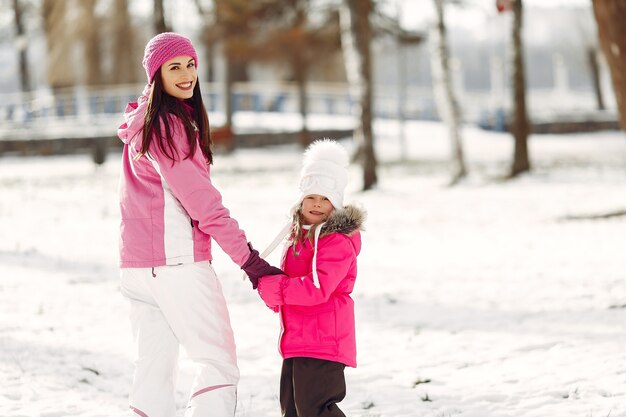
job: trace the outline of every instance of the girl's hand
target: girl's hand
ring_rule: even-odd
[[[263,300],[270,308],[279,306],[284,304],[282,287],[283,289],[283,281],[287,279],[286,275],[267,275],[260,278],[258,282],[258,286],[257,290],[260,296]]]

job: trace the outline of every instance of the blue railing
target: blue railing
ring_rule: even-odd
[[[0,139],[6,136],[8,130],[13,137],[16,130],[45,129],[55,125],[64,125],[69,129],[87,125],[94,126],[114,126],[128,102],[135,101],[137,96],[143,89],[143,84],[89,88],[77,88],[53,91],[38,91],[27,94],[0,94]],[[397,85],[375,87],[374,104],[374,118],[438,120],[434,96],[431,87],[409,88],[400,96]],[[266,113],[298,113],[298,91],[294,84],[241,83],[234,86],[232,101],[235,115],[239,112]],[[547,115],[566,112],[574,113],[594,109],[593,94],[572,91],[565,95],[563,91],[547,90],[531,90],[529,94],[529,108],[532,117],[539,119]],[[308,107],[310,115],[327,115],[340,116],[353,114],[355,103],[346,84],[308,83]],[[502,93],[496,98],[490,91],[477,92],[459,91],[458,95],[465,122],[480,124],[490,120],[501,129],[503,125],[503,116],[510,107],[510,100],[504,100]],[[206,83],[202,88],[207,109],[218,119],[223,116],[223,85]],[[398,99],[404,97],[404,107],[401,111]]]
[[[125,85],[97,88],[78,88],[38,91],[27,94],[0,94],[0,128],[18,127],[25,128],[44,123],[79,120],[97,124],[101,120],[120,114],[128,102],[135,101],[138,94],[143,90],[143,85]],[[298,94],[295,86],[287,84],[272,86],[250,83],[235,85],[232,100],[234,111],[292,113],[298,113]],[[347,85],[341,84],[329,84],[311,83],[308,87],[308,106],[311,114],[346,115],[352,114],[354,102],[349,93]],[[427,88],[414,93],[405,110],[405,118],[433,119],[437,116],[431,93]],[[375,117],[396,117],[398,113],[397,95],[383,91],[375,96]],[[223,112],[222,86],[217,84],[207,84],[202,87],[208,112]]]

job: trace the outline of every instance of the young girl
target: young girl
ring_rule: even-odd
[[[343,194],[347,181],[348,156],[343,148],[334,141],[315,141],[305,153],[300,185],[301,195],[298,203],[293,210],[289,242],[281,263],[285,274],[265,276],[259,280],[258,292],[267,305],[280,313],[282,331],[279,344],[283,362],[280,384],[280,402],[283,417],[338,417],[344,415],[337,405],[346,395],[344,366],[356,367],[355,323],[353,301],[350,296],[356,279],[357,265],[356,259],[361,247],[360,231],[364,220],[364,212],[354,206],[343,206]]]
[[[197,76],[198,57],[189,39],[174,33],[162,33],[150,40],[145,49],[143,63],[149,83],[137,103],[129,103],[125,113],[125,121],[117,133],[124,143],[120,184],[121,229],[120,240],[121,270],[121,291],[131,302],[131,323],[136,346],[135,374],[130,396],[131,414],[146,417],[171,417],[175,415],[175,382],[179,345],[183,346],[198,367],[185,416],[234,416],[236,403],[236,388],[239,376],[233,335],[221,286],[211,265],[211,239],[215,240],[234,262],[243,268],[255,287],[259,276],[282,272],[265,262],[247,242],[245,234],[222,204],[220,193],[211,183],[209,166],[213,160],[210,144],[208,117],[203,103]]]

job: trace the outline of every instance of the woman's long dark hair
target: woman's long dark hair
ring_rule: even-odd
[[[172,137],[170,124],[172,116],[179,118],[183,123],[190,149],[189,154],[185,155],[184,159],[191,157],[195,154],[197,143],[209,164],[213,163],[208,115],[204,106],[200,89],[200,83],[196,82],[192,97],[183,101],[194,109],[192,115],[180,100],[166,93],[161,80],[161,68],[155,74],[146,110],[143,131],[143,140],[141,154],[147,154],[153,137],[157,137],[157,145],[164,154],[173,161],[177,160],[179,156]],[[162,121],[165,132],[161,132],[161,122]],[[196,133],[199,137],[196,142]]]

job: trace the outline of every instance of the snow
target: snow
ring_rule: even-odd
[[[597,215],[626,209],[626,139],[622,132],[532,136],[530,146],[534,172],[512,181],[501,181],[513,155],[511,137],[466,126],[463,133],[471,176],[457,187],[449,187],[447,129],[439,123],[409,122],[406,127],[407,149],[402,153],[395,123],[379,121],[376,126],[380,185],[374,190],[360,193],[360,168],[352,166],[347,200],[360,202],[369,212],[355,293],[359,367],[347,370],[348,397],[341,404],[347,415],[362,417],[465,417],[626,416],[626,286],[623,249],[626,245],[626,217],[571,220],[573,216]],[[2,157],[0,163],[0,415],[7,417],[97,417],[125,415],[132,370],[128,305],[118,290],[117,245],[118,222],[117,193],[119,154],[112,153],[102,167],[95,167],[88,156],[36,157]],[[232,213],[257,248],[270,242],[286,218],[286,211],[295,195],[301,152],[295,145],[245,150],[217,156],[212,176]],[[277,352],[278,316],[267,310],[233,263],[217,247],[214,263],[228,300],[241,369],[237,417],[278,416],[278,383],[281,360]],[[191,362],[182,354],[177,399],[181,416],[193,373]]]

